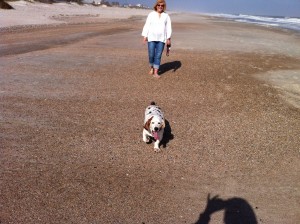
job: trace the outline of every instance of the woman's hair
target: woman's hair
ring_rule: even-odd
[[[157,11],[157,5],[160,4],[164,4],[163,12],[164,11],[166,11],[166,4],[165,0],[157,0],[155,4],[154,5],[153,9],[156,11]]]

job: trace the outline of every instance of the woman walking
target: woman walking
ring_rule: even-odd
[[[150,70],[149,74],[157,78],[161,78],[158,74],[158,70],[160,66],[162,53],[164,49],[165,44],[171,46],[171,36],[172,32],[171,21],[169,15],[165,12],[166,8],[166,4],[165,0],[157,0],[154,6],[154,10],[148,16],[142,32],[143,40],[144,43],[148,43],[148,54],[149,58]]]

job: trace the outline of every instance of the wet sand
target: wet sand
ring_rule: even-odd
[[[230,22],[202,16],[172,14],[174,32],[171,55],[163,58],[159,80],[148,75],[146,47],[142,45],[140,34],[144,21],[138,17],[111,22],[104,22],[32,27],[1,31],[0,50],[0,92],[1,190],[0,223],[213,223],[232,223],[236,219],[246,220],[250,223],[295,224],[299,219],[299,152],[300,116],[297,100],[297,82],[300,68],[299,47],[299,36],[290,32]],[[147,145],[142,140],[142,132],[144,109],[153,99],[163,109],[168,123],[161,153],[154,153],[153,144]],[[290,103],[285,95],[295,91],[296,104]],[[295,83],[282,89],[282,83],[291,80]],[[208,203],[207,198],[210,193],[211,198],[219,195]],[[273,74],[280,81],[274,82]],[[290,79],[283,79],[285,73]]]

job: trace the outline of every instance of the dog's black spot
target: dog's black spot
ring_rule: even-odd
[[[153,137],[149,137],[147,142],[145,143],[147,144],[151,144],[153,142],[154,138]]]
[[[0,9],[14,9],[12,6],[5,2],[6,1],[1,0],[0,3]]]
[[[168,121],[168,120],[165,119],[165,125],[163,139],[162,138],[161,145],[164,147],[162,148],[166,148],[166,147],[170,140],[174,139],[174,135],[172,133],[171,127]]]

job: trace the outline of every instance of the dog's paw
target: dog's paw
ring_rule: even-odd
[[[148,138],[144,140],[143,138],[143,141],[147,144],[151,144],[152,142],[153,141],[149,138]]]
[[[160,148],[154,148],[154,151],[157,153],[161,151]]]
[[[150,139],[149,137],[143,137],[143,141],[146,143],[149,143]]]

